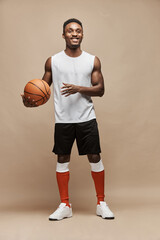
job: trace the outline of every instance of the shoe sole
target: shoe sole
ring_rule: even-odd
[[[103,215],[98,215],[97,213],[97,216],[101,217],[104,219],[112,220],[116,218],[114,217],[103,217],[101,216]]]
[[[73,216],[67,216],[69,217],[65,217],[60,219],[55,219],[49,218],[49,221],[59,221],[67,218],[71,218]]]

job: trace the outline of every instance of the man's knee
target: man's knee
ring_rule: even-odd
[[[98,163],[100,160],[100,154],[89,154],[87,155],[89,162],[94,163]]]
[[[57,161],[60,163],[65,163],[70,161],[70,155],[58,155],[57,157]]]

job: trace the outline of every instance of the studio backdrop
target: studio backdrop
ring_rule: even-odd
[[[1,104],[0,133],[1,137],[0,200],[1,208],[35,207],[56,207],[60,200],[57,185],[55,172],[57,158],[52,152],[54,141],[54,116],[53,89],[51,84],[51,96],[49,101],[42,106],[35,108],[24,108],[20,95],[23,91],[25,84],[29,81],[36,78],[42,78],[44,73],[44,65],[47,58],[57,53],[65,48],[65,43],[62,37],[62,28],[64,21],[72,17],[77,18],[82,22],[84,29],[84,38],[82,44],[82,50],[98,56],[101,62],[105,85],[105,93],[103,97],[93,97],[99,130],[102,151],[101,156],[105,169],[105,188],[106,198],[109,204],[124,204],[130,202],[159,202],[160,163],[159,159],[160,153],[159,143],[160,139],[160,110],[159,106],[160,98],[160,26],[160,1],[154,0],[126,1],[94,0],[70,1],[67,5],[67,1],[51,0],[41,1],[35,0],[19,1],[0,0],[0,26],[1,30],[0,47],[1,85],[0,92]],[[76,145],[74,143],[70,165],[70,178],[69,189],[71,202],[78,208],[82,207],[95,206],[96,202],[96,196],[91,175],[89,163],[86,156],[79,156]]]

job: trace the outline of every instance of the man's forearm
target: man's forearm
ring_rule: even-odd
[[[90,96],[101,96],[99,97],[103,96],[104,92],[104,88],[98,87],[100,86],[95,86],[89,87],[79,86],[79,91],[78,92],[82,94],[84,94]]]

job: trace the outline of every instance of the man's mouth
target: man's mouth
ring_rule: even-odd
[[[80,39],[78,38],[71,38],[71,40],[74,42],[76,42]]]

